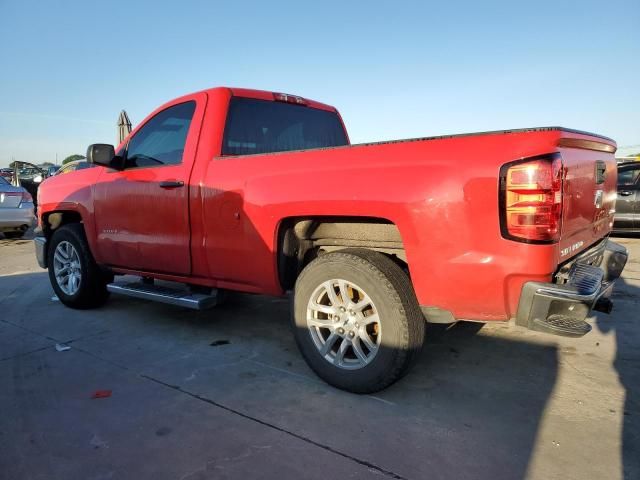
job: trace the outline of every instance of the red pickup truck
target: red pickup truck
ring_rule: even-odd
[[[373,392],[387,386],[405,374],[422,347],[426,322],[449,323],[459,320],[510,321],[533,330],[579,337],[591,329],[585,320],[591,309],[610,311],[610,293],[627,260],[627,250],[608,239],[615,209],[616,187],[615,141],[601,136],[558,127],[524,129],[351,145],[337,109],[299,96],[235,88],[215,88],[177,98],[154,111],[117,148],[99,143],[88,147],[87,161],[101,166],[47,179],[40,188],[36,253],[62,303],[75,309],[101,306],[112,292],[198,309],[216,305],[225,289],[280,296],[292,289],[292,325],[297,344],[310,367],[327,382],[352,392]],[[138,275],[140,282],[114,282],[114,275]]]

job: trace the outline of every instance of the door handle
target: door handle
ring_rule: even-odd
[[[620,196],[629,196],[633,194],[633,192],[631,191],[620,191],[618,192]]]
[[[160,187],[166,189],[170,189],[182,187],[184,186],[184,182],[182,181],[163,181],[159,183]]]

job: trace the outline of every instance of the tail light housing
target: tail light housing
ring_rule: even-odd
[[[29,192],[25,191],[23,191],[22,194],[22,198],[21,203],[31,203],[33,202],[33,198],[31,194]]]
[[[551,154],[509,163],[502,167],[500,173],[500,221],[502,234],[504,238],[527,243],[537,243],[541,244],[557,242],[560,238],[562,223],[562,204],[563,170],[560,154]]]

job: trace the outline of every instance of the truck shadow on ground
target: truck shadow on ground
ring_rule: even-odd
[[[640,333],[638,326],[640,303],[640,288],[630,284],[621,278],[617,283],[612,297],[614,304],[625,309],[625,314],[601,315],[596,316],[596,326],[602,333],[614,333],[616,341],[616,353],[614,364],[619,380],[625,391],[625,398],[623,416],[622,449],[622,456],[625,479],[640,479],[640,348]],[[640,260],[630,258],[627,265],[627,276],[633,276],[636,280],[640,280]]]
[[[483,328],[483,324],[459,323],[452,327],[429,325],[425,346],[413,370],[400,382],[374,395],[357,396],[333,389],[314,376],[299,355],[290,330],[288,300],[233,293],[226,303],[211,311],[197,312],[113,296],[105,307],[91,311],[73,311],[52,300],[46,272],[0,277],[0,307],[4,313],[2,321],[61,342],[76,338],[70,345],[106,362],[122,366],[144,378],[150,378],[224,406],[234,412],[369,463],[403,478],[436,478],[513,479],[526,477],[542,418],[557,380],[559,364],[558,347],[553,343],[530,338],[505,325]],[[615,366],[626,391],[622,453],[626,479],[638,478],[639,391],[640,379],[636,319],[619,315],[597,317],[597,327],[604,332],[616,331],[617,347]],[[619,281],[614,301],[638,304],[639,289]],[[50,428],[61,412],[45,407],[36,414],[44,417],[43,428]],[[78,376],[75,382],[89,382],[90,370],[85,378]],[[24,351],[11,352],[24,360]],[[2,408],[12,415],[10,405]]]
[[[509,339],[498,330],[486,335],[481,324],[460,323],[452,327],[429,326],[425,347],[412,371],[398,383],[374,395],[355,395],[336,390],[319,380],[306,365],[297,350],[290,329],[288,300],[233,293],[226,303],[208,312],[194,312],[132,299],[113,296],[105,307],[91,311],[75,311],[52,300],[46,273],[0,277],[0,305],[10,323],[59,341],[69,341],[73,348],[137,374],[142,379],[152,379],[223,406],[229,410],[375,466],[400,478],[437,478],[512,479],[525,478],[541,420],[557,379],[558,357],[556,346]],[[44,428],[52,428],[61,412],[45,407],[36,413]],[[133,435],[130,447],[144,455],[144,448]],[[78,376],[74,382],[88,382],[92,375],[87,367],[87,377]],[[9,405],[2,408],[12,415]],[[74,429],[73,422],[63,428]],[[37,392],[39,385],[30,385]]]

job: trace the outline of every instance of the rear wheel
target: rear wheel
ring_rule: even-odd
[[[305,268],[296,282],[293,313],[294,336],[307,363],[319,376],[332,385],[356,393],[370,393],[383,389],[403,376],[409,369],[421,348],[424,337],[424,320],[408,277],[391,259],[377,252],[359,249],[349,249],[320,256]]]
[[[62,303],[72,308],[83,309],[94,308],[103,305],[109,295],[106,286],[112,280],[112,276],[104,273],[95,262],[88,246],[82,224],[67,224],[55,231],[51,239],[48,255],[48,270],[51,283],[56,294]]]

